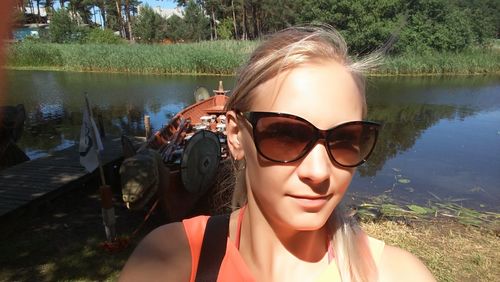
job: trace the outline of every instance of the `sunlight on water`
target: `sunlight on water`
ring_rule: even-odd
[[[437,198],[472,207],[499,210],[500,190],[500,77],[418,77],[370,78],[368,82],[367,95],[369,106],[369,119],[384,123],[378,144],[368,163],[359,168],[350,190],[351,195],[385,195],[397,200],[420,203]],[[24,71],[8,71],[11,95],[5,101],[11,105],[24,103],[28,115],[23,136],[18,145],[33,159],[70,147],[78,142],[85,92],[89,96],[96,117],[100,115],[108,135],[144,135],[144,115],[150,115],[153,129],[158,129],[169,121],[177,112],[194,102],[193,92],[199,85],[210,89],[216,88],[219,80],[223,80],[226,89],[231,89],[234,83],[234,77],[151,76],[140,75]]]

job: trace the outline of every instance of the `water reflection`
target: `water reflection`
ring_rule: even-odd
[[[393,198],[420,203],[437,198],[454,200],[467,206],[498,210],[497,204],[500,200],[499,173],[500,162],[500,77],[478,77],[371,78],[368,82],[369,119],[384,123],[378,145],[368,163],[359,168],[350,191],[354,193],[373,194],[386,194]],[[78,141],[85,93],[87,93],[94,106],[94,115],[100,115],[108,135],[144,135],[143,115],[150,115],[153,128],[158,129],[180,110],[194,101],[192,93],[199,86],[215,88],[218,80],[223,80],[226,88],[232,88],[234,77],[147,76],[139,75],[51,72],[22,71],[9,71],[10,91],[5,103],[12,105],[23,103],[28,114],[24,135],[18,143],[32,159],[72,145]]]
[[[360,177],[353,179],[353,191],[372,194],[383,194],[410,202],[423,203],[430,199],[456,202],[467,206],[497,210],[500,197],[499,181],[500,155],[500,79],[496,77],[467,77],[433,78],[389,78],[377,79],[371,82],[368,89],[369,111],[369,118],[384,123],[379,142],[368,163],[358,169]]]

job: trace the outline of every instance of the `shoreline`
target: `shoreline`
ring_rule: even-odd
[[[249,55],[256,47],[256,42],[250,41],[203,41],[205,42],[166,45],[126,44],[63,44],[36,42],[25,42],[10,44],[7,50],[8,58],[5,68],[14,69],[49,70],[79,72],[122,73],[162,75],[205,75],[234,76],[240,67],[245,64]],[[500,50],[493,48],[489,49],[471,48],[457,53],[449,52],[432,52],[424,54],[410,54],[386,55],[378,61],[379,65],[368,72],[368,76],[444,76],[467,75],[500,75]]]
[[[8,70],[31,71],[46,71],[63,72],[86,73],[116,74],[150,75],[159,76],[212,76],[227,77],[236,76],[238,73],[228,74],[206,73],[179,73],[157,72],[145,72],[123,71],[86,70],[72,69],[66,69],[62,67],[39,67],[33,66],[29,67],[23,66],[3,66],[3,69]],[[467,73],[463,72],[437,73],[385,73],[369,72],[365,75],[368,77],[449,77],[458,76],[462,77],[471,76],[473,77],[478,76],[500,76],[500,70],[492,72],[481,72]]]

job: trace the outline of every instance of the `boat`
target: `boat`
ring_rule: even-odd
[[[198,88],[194,94],[196,102],[175,115],[168,123],[155,133],[141,146],[136,150],[128,138],[122,137],[124,160],[120,168],[120,172],[122,187],[122,198],[126,206],[132,210],[144,210],[158,202],[162,208],[164,215],[171,221],[180,220],[191,214],[206,212],[210,209],[209,192],[217,180],[221,164],[227,159],[228,155],[225,127],[226,116],[224,108],[229,98],[220,80],[218,89],[214,91],[214,95],[210,96],[205,88]]]

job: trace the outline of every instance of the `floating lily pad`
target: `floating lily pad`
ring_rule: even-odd
[[[476,186],[469,190],[469,192],[475,192],[473,193],[481,192],[485,192],[485,191],[482,187],[478,186]]]
[[[404,178],[400,178],[399,177],[398,182],[402,184],[407,184],[411,182],[409,179]]]
[[[428,213],[428,209],[425,208],[417,205],[408,205],[407,207],[412,211],[416,213],[421,215],[426,214]]]

